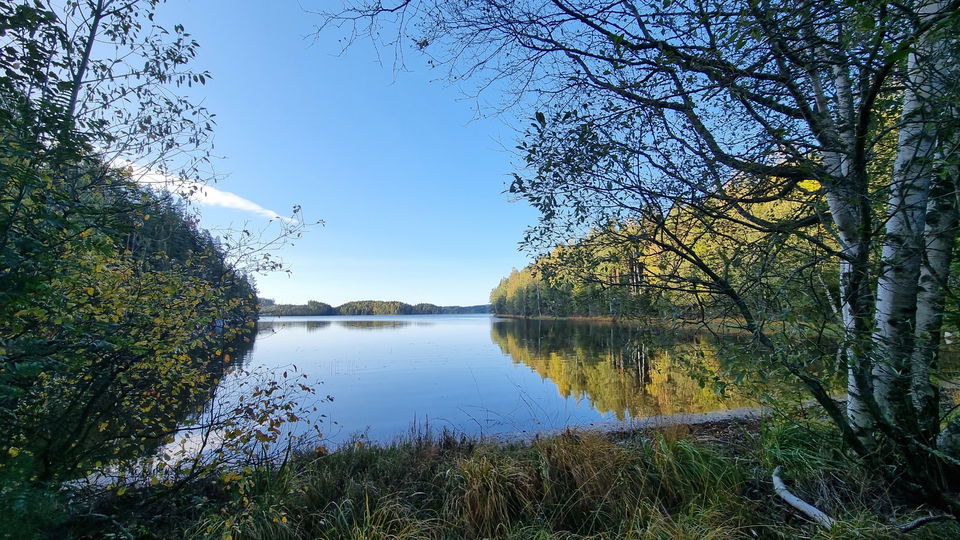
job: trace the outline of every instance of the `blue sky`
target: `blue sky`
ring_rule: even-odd
[[[504,115],[476,119],[477,101],[465,98],[463,90],[441,81],[442,72],[424,67],[415,53],[406,53],[408,71],[395,71],[392,50],[377,50],[367,42],[357,42],[342,54],[336,32],[309,38],[320,18],[305,12],[296,1],[210,0],[179,0],[161,6],[159,16],[167,24],[182,23],[202,47],[195,66],[212,72],[213,80],[190,94],[217,115],[215,172],[223,177],[215,187],[285,216],[298,203],[306,219],[326,222],[278,253],[293,273],[256,277],[261,296],[298,304],[312,298],[336,305],[350,300],[375,299],[462,305],[486,303],[489,291],[513,267],[523,267],[530,259],[516,248],[525,228],[536,220],[535,210],[503,193],[517,158],[506,149],[514,148],[514,119]],[[266,227],[268,219],[254,212],[199,204],[205,226]]]

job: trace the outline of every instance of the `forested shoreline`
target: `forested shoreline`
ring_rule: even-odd
[[[834,311],[840,288],[835,269],[823,259],[807,262],[795,238],[764,235],[745,223],[725,223],[733,218],[720,209],[693,211],[675,207],[667,217],[670,223],[687,223],[681,230],[673,232],[676,241],[697,254],[695,259],[665,249],[652,240],[659,225],[641,220],[612,221],[585,232],[579,238],[553,247],[521,270],[513,269],[489,294],[493,313],[518,316],[597,317],[673,320],[701,323],[729,318],[743,321],[742,306],[748,307],[755,319],[801,318],[814,321]],[[822,196],[819,184],[808,180],[795,196],[761,203],[743,203],[741,210],[749,210],[771,221],[795,215]],[[812,221],[801,233],[828,247],[836,245],[824,225]],[[739,286],[734,297],[718,294],[717,286],[710,284],[712,272],[720,272],[727,287]]]
[[[490,313],[490,305],[460,306],[439,306],[428,303],[421,303],[413,305],[397,301],[356,301],[348,302],[336,307],[317,301],[309,301],[304,305],[292,304],[277,304],[269,299],[259,299],[259,314],[263,316],[326,316],[347,315],[354,316],[377,315],[415,315],[438,314],[475,314]]]

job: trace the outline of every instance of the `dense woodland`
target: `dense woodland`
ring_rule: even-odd
[[[531,317],[543,316],[606,317],[633,319],[680,320],[699,322],[738,319],[737,305],[708,288],[705,274],[694,265],[644,240],[645,234],[640,223],[610,224],[593,230],[577,241],[556,247],[522,270],[513,269],[490,293],[492,309],[497,314]],[[722,223],[723,217],[685,216],[677,220],[697,225],[676,233],[679,240],[698,254],[700,261],[708,261],[720,268],[727,281],[740,285],[739,299],[751,307],[757,317],[774,320],[791,316],[814,322],[835,311],[839,288],[836,270],[824,261],[805,263],[796,243],[786,239],[761,235],[744,226]],[[799,201],[782,200],[764,206],[770,219],[798,211]],[[834,245],[824,227],[813,225],[805,233],[819,238],[824,245]],[[806,184],[813,192],[801,194],[808,203],[815,198],[815,184]]]
[[[322,302],[309,300],[306,305],[290,304],[276,304],[270,299],[260,299],[260,314],[264,316],[317,316],[340,315],[413,315],[436,314],[465,314],[490,313],[490,305],[464,306],[439,306],[427,303],[421,303],[413,305],[397,301],[353,301],[334,307]]]
[[[171,440],[181,421],[196,417],[229,364],[235,346],[244,347],[257,314],[255,288],[222,240],[199,228],[194,213],[170,187],[144,185],[124,160],[138,158],[161,169],[186,146],[199,149],[210,127],[204,111],[179,97],[173,88],[202,77],[184,68],[197,47],[180,28],[161,33],[151,22],[154,3],[107,2],[56,9],[40,2],[0,4],[0,195],[0,509],[1,535],[26,538],[70,514],[63,482],[114,471]],[[142,60],[132,74],[113,60],[115,54]],[[136,87],[123,82],[136,78]]]

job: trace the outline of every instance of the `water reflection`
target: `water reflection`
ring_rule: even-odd
[[[618,420],[679,413],[696,413],[752,405],[732,387],[720,395],[714,376],[722,371],[718,347],[705,337],[691,335],[679,336],[672,332],[615,325],[562,321],[499,320],[492,325],[491,338],[515,363],[526,365],[542,377],[554,382],[560,395],[588,401],[600,414],[612,413]]]
[[[398,329],[411,326],[429,326],[436,323],[429,321],[414,321],[399,319],[339,319],[329,320],[307,319],[298,319],[290,317],[281,318],[263,318],[258,321],[258,331],[262,333],[275,333],[284,329],[304,329],[309,332],[314,332],[334,326],[354,330],[383,330]]]
[[[418,315],[414,316],[298,317],[266,318],[259,321],[260,338],[249,356],[249,369],[273,370],[280,374],[294,364],[320,389],[318,395],[332,395],[336,400],[315,404],[331,440],[344,441],[359,431],[371,440],[386,442],[409,431],[412,422],[441,426],[474,435],[559,429],[616,420],[682,413],[696,413],[755,405],[731,387],[722,395],[715,390],[727,380],[714,379],[714,372],[729,368],[730,350],[720,350],[712,338],[661,330],[577,321],[536,321],[492,318],[484,315]],[[755,363],[756,355],[745,359]]]
[[[413,325],[411,321],[393,320],[351,320],[349,321],[338,321],[338,325],[348,329],[361,330],[380,330],[397,329]]]
[[[260,319],[257,324],[259,334],[265,334],[274,333],[286,328],[302,328],[309,332],[315,332],[329,327],[332,323],[325,320],[280,320]]]

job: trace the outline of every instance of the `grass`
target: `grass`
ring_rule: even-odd
[[[63,536],[91,537],[120,532],[117,536],[162,537],[253,539],[346,538],[362,539],[521,538],[525,539],[604,538],[726,539],[747,538],[903,538],[884,516],[892,516],[902,522],[923,512],[886,493],[880,481],[834,452],[825,452],[836,436],[823,425],[768,424],[750,431],[740,442],[705,442],[683,429],[616,435],[572,431],[526,444],[479,442],[447,434],[414,436],[390,446],[371,446],[358,442],[334,453],[304,453],[280,465],[265,464],[230,476],[230,481],[204,486],[205,499],[190,512],[175,507],[189,494],[171,494],[166,520],[145,527],[123,526],[123,506],[116,500],[111,521],[100,530],[67,530]],[[829,531],[817,528],[774,497],[768,473],[775,464],[783,466],[790,489],[838,519],[837,527]],[[921,528],[909,538],[960,538],[960,529],[953,523],[938,523]]]

